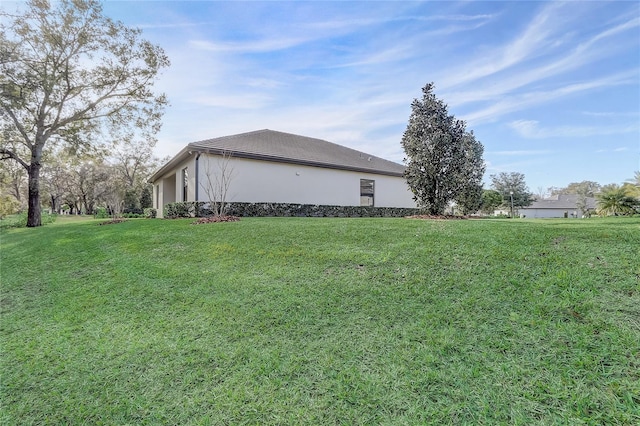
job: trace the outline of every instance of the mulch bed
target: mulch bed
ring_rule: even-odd
[[[235,216],[213,216],[209,217],[206,217],[200,218],[194,222],[190,223],[194,225],[199,224],[213,223],[232,222],[236,222],[240,220],[240,218]]]

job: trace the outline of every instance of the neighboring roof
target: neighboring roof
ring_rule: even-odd
[[[150,180],[153,182],[193,152],[203,152],[215,154],[229,153],[233,157],[288,163],[395,176],[402,176],[405,169],[403,165],[320,139],[313,138],[265,129],[251,132],[205,140],[190,143],[182,151],[166,164],[153,174]]]
[[[526,209],[560,209],[567,210],[578,209],[577,205],[579,196],[575,194],[559,194],[548,199],[536,200],[530,205],[519,210]],[[586,204],[588,209],[596,209],[596,199],[591,197],[586,197]]]

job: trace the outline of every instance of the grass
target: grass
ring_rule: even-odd
[[[93,220],[73,222],[62,220],[42,228],[1,231],[0,424],[623,424],[640,424],[640,223],[639,219],[430,221],[395,219],[325,219],[279,218],[245,219],[236,223],[191,225],[191,220],[134,220],[101,227]]]
[[[25,210],[24,212],[7,216],[7,217],[0,218],[0,230],[4,229],[25,227],[27,223],[27,213]],[[58,215],[54,215],[44,212],[41,215],[41,224],[50,224],[54,222]]]

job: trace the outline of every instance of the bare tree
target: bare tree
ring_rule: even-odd
[[[159,159],[153,155],[152,149],[155,144],[155,140],[135,138],[133,134],[126,137],[118,141],[111,158],[114,169],[124,183],[125,193],[125,209],[139,208],[143,208],[140,201],[144,191],[148,184],[148,179],[152,173],[160,164]]]
[[[69,194],[71,177],[70,179],[70,174],[67,170],[59,161],[56,160],[49,163],[47,166],[43,167],[42,172],[44,183],[42,186],[43,191],[48,195],[52,213],[60,213],[62,209],[62,201]]]
[[[224,151],[220,156],[216,156],[214,161],[208,155],[205,162],[205,182],[200,184],[207,196],[208,206],[215,216],[223,216],[226,212],[228,205],[228,198],[230,186],[234,176],[234,169],[231,160],[232,156],[230,152]]]
[[[10,162],[4,161],[0,163],[0,183],[7,194],[15,198],[19,205],[22,205],[23,199],[23,193],[25,192],[26,172],[24,168],[15,162]]]
[[[100,193],[100,198],[96,201],[105,205],[109,213],[114,219],[122,215],[124,204],[124,192],[125,194],[124,184],[121,178],[113,173],[113,168],[109,165],[107,169],[111,170],[107,178],[97,183],[95,190]]]
[[[545,189],[544,187],[540,186],[538,186],[534,195],[535,198],[539,200],[541,200],[547,198],[550,192],[549,189]]]

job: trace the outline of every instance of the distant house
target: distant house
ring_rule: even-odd
[[[417,207],[403,175],[405,167],[400,164],[320,139],[269,130],[268,129],[211,139],[190,143],[174,157],[153,174],[150,180],[154,187],[153,202],[161,218],[165,204],[180,201],[209,201],[206,189],[211,177],[220,174],[220,166],[226,156],[228,160],[227,172],[231,179],[226,201],[231,202],[316,204],[320,205],[398,207]]]
[[[583,216],[583,212],[580,207],[580,197],[575,194],[560,194],[549,198],[534,201],[530,206],[519,208],[519,213],[521,217],[534,218],[579,218]],[[588,212],[594,212],[596,208],[596,199],[591,197],[586,197],[585,201]]]

